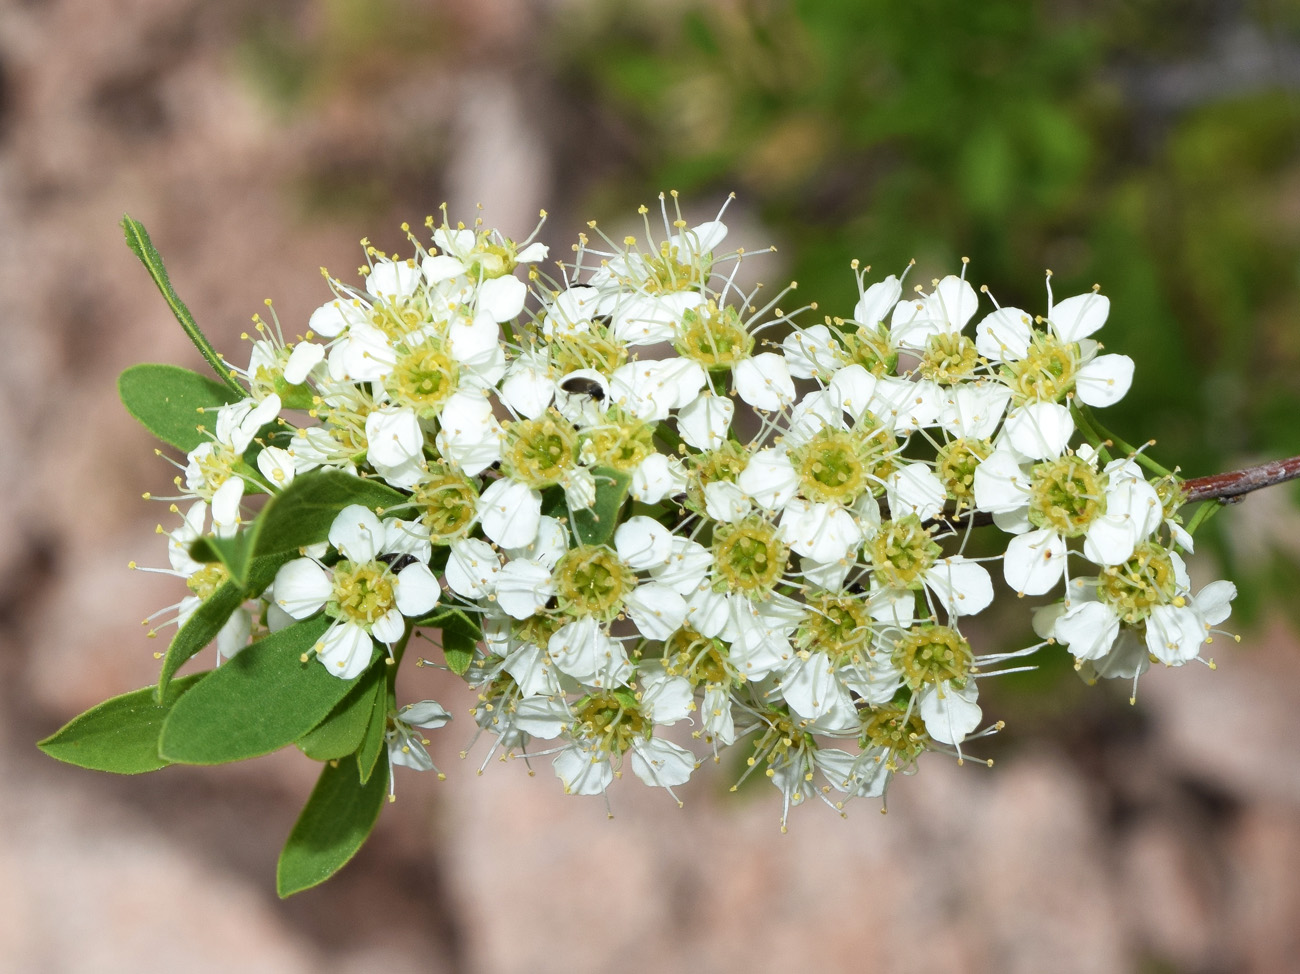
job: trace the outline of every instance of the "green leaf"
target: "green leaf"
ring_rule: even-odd
[[[247,394],[231,375],[228,367],[199,328],[188,308],[181,300],[172,286],[160,255],[154,247],[147,231],[143,225],[125,214],[121,223],[128,246],[146,268],[183,329],[224,384],[236,394],[236,398],[244,398]]]
[[[311,759],[321,761],[335,760],[356,752],[363,742],[375,710],[383,706],[385,691],[385,668],[373,665],[359,679],[356,685],[322,722],[297,741],[299,748]]]
[[[389,711],[395,709],[395,697],[390,681],[385,679],[384,688],[377,700],[364,736],[356,754],[356,760],[360,782],[364,784],[370,780],[377,766],[388,764],[379,760],[386,750],[386,735]]]
[[[109,699],[76,717],[58,731],[36,744],[44,753],[60,761],[85,768],[120,774],[137,774],[159,769],[171,763],[159,756],[158,743],[163,723],[177,700],[207,673],[186,676],[171,683],[164,703],[160,705],[155,698],[156,687],[148,687]]]
[[[196,561],[208,563],[219,561],[226,567],[232,581],[244,588],[247,583],[247,576],[250,566],[250,552],[249,534],[245,531],[231,537],[221,538],[211,535],[200,537],[191,544],[189,551],[190,557]]]
[[[201,410],[215,409],[246,397],[244,390],[234,391],[204,376],[177,366],[162,364],[139,364],[126,369],[118,379],[118,395],[127,411],[157,438],[187,453],[209,439],[197,430],[201,423],[212,429],[216,418],[207,418]]]
[[[627,497],[631,481],[631,475],[609,467],[596,467],[591,469],[597,483],[596,498],[592,507],[573,512],[571,522],[579,544],[596,545],[609,543],[618,524],[618,513]]]
[[[220,764],[268,754],[297,740],[320,723],[361,678],[341,680],[312,658],[302,661],[301,656],[313,647],[332,621],[322,616],[294,624],[246,648],[216,670],[199,686],[182,698],[165,723],[160,742],[160,753],[171,762],[193,764]]]
[[[160,700],[168,688],[170,680],[181,665],[210,644],[225,623],[244,600],[244,593],[236,583],[228,580],[197,608],[173,638],[163,658],[156,698]]]
[[[339,513],[349,505],[358,504],[375,511],[407,501],[407,497],[379,482],[360,478],[336,471],[319,471],[298,476],[291,485],[269,500],[249,530],[254,557],[296,551],[302,547],[327,540],[330,527]]]
[[[386,763],[383,773],[372,775],[367,783],[359,784],[356,760],[349,757],[323,767],[320,778],[291,832],[281,853],[277,867],[277,892],[282,899],[317,885],[334,875],[355,855],[373,829],[387,792],[388,776]]]
[[[439,607],[436,611],[412,623],[414,628],[440,628],[442,632],[442,646],[449,670],[463,677],[472,662],[476,646],[483,638],[480,624],[461,609],[452,607]]]

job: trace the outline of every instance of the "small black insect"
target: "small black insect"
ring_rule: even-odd
[[[406,567],[419,561],[415,556],[408,554],[390,553],[386,553],[378,556],[377,560],[386,563],[393,574],[397,574]]]
[[[574,376],[564,380],[559,386],[565,392],[576,395],[586,395],[599,402],[605,399],[606,394],[604,388],[593,379],[583,376]]]

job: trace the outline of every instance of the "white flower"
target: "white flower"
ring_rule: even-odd
[[[339,513],[329,531],[329,541],[344,557],[335,565],[327,568],[309,557],[292,560],[279,569],[273,587],[275,604],[295,619],[305,619],[326,607],[334,620],[314,649],[327,670],[343,679],[353,679],[366,669],[371,659],[371,637],[390,647],[405,635],[405,618],[416,618],[429,612],[439,599],[439,586],[427,564],[432,546],[416,524],[395,519],[383,522],[369,509],[353,504]],[[410,561],[394,573],[391,567],[404,561]]]

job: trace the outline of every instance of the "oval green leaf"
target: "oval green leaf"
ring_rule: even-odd
[[[241,394],[217,382],[184,368],[162,364],[139,364],[126,369],[118,379],[119,397],[128,412],[157,438],[187,453],[211,438],[197,431],[202,424],[210,430],[215,429],[215,412],[204,413],[242,398]]]

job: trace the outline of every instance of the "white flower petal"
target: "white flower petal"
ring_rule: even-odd
[[[1013,307],[1003,307],[989,314],[976,326],[976,348],[978,353],[993,362],[1012,361],[1023,359],[1028,351],[1033,332],[1031,316],[1021,309]]]
[[[355,504],[345,507],[337,516],[329,528],[328,541],[353,563],[363,563],[373,561],[382,549],[387,531],[374,512],[364,506]]]
[[[960,556],[954,556],[940,561],[925,574],[926,582],[944,604],[950,615],[963,616],[978,613],[991,604],[994,593],[991,578],[987,570],[977,563],[967,560]]]
[[[672,787],[685,783],[697,765],[697,761],[691,752],[671,742],[656,737],[649,740],[637,739],[632,746],[632,770],[644,784],[654,787]]]
[[[1062,538],[1054,532],[1047,529],[1039,529],[1013,538],[1008,544],[1003,564],[1005,581],[1018,593],[1025,595],[1041,595],[1053,588],[1061,579],[1064,572],[1066,560],[1066,547]]]
[[[632,569],[639,571],[666,565],[672,550],[673,535],[668,529],[653,519],[642,515],[638,515],[628,519],[616,529],[614,536],[615,548],[620,559]]]
[[[503,276],[483,281],[477,288],[477,310],[487,315],[495,322],[504,322],[514,319],[522,312],[527,294],[527,287],[524,282],[512,276]]]
[[[1011,447],[1026,457],[1039,460],[1060,458],[1076,428],[1068,408],[1060,404],[1047,402],[1031,402],[1011,413],[1005,422],[1004,433]]]
[[[1058,337],[1067,342],[1075,342],[1094,333],[1104,325],[1109,313],[1109,298],[1094,292],[1068,298],[1056,303],[1051,310],[1048,317]]]
[[[1075,380],[1075,389],[1080,400],[1089,406],[1102,407],[1112,405],[1124,397],[1131,386],[1134,372],[1134,362],[1129,356],[1117,354],[1104,354],[1080,367]]]
[[[661,641],[665,640],[681,626],[687,615],[687,605],[682,596],[666,585],[649,581],[637,586],[624,600],[628,613],[639,630],[646,638]]]
[[[795,388],[785,360],[775,353],[762,353],[738,363],[733,372],[735,390],[743,401],[757,409],[768,411],[777,411],[787,407],[795,400]]]
[[[499,607],[514,619],[526,619],[543,609],[555,590],[550,571],[541,565],[525,560],[509,561],[495,578],[495,593]]]
[[[948,680],[938,685],[928,685],[920,694],[919,711],[930,736],[938,742],[954,745],[958,744],[979,725],[982,715],[981,709],[976,702],[977,692],[974,680],[968,680],[963,688],[955,689]]]
[[[924,521],[935,517],[942,511],[946,495],[945,487],[928,465],[919,462],[904,466],[890,475],[886,481],[886,490],[891,517],[897,519],[909,514],[914,514]]]
[[[436,579],[428,565],[419,562],[409,565],[397,573],[394,585],[396,606],[403,615],[410,618],[416,618],[429,612],[439,601],[441,590]]]
[[[1098,601],[1087,601],[1075,605],[1059,617],[1050,632],[1058,641],[1067,645],[1074,656],[1079,659],[1096,660],[1103,658],[1110,652],[1119,633],[1120,620],[1113,608]]]
[[[315,647],[318,659],[332,675],[345,680],[350,680],[360,675],[369,665],[373,652],[373,645],[369,634],[361,627],[352,623],[343,623],[335,625],[327,631]]]
[[[709,394],[695,398],[683,407],[678,414],[678,429],[684,441],[695,448],[706,451],[716,449],[727,440],[727,433],[735,410],[734,403],[728,397]]]
[[[320,610],[333,594],[332,573],[323,569],[315,562],[307,558],[299,558],[288,562],[280,568],[274,580],[273,589],[275,603],[295,619],[305,619]]]
[[[491,483],[479,498],[477,510],[485,536],[506,548],[519,548],[534,542],[540,525],[541,509],[541,494],[526,484],[504,478]]]
[[[453,543],[445,571],[445,581],[451,590],[468,599],[483,599],[494,590],[496,578],[501,569],[500,559],[490,545],[478,539],[463,539]]]

